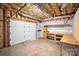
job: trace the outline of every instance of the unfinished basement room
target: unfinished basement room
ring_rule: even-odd
[[[79,3],[0,3],[0,56],[79,56]]]

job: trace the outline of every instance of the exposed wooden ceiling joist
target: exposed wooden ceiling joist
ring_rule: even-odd
[[[32,18],[37,21],[40,21],[40,19],[27,14],[26,11],[22,10],[21,10],[17,13],[22,13],[25,17]],[[17,10],[20,8],[14,5],[10,4],[8,5],[12,6],[12,9]],[[14,7],[13,8],[13,6],[14,6]]]
[[[12,16],[13,16],[21,10],[22,10],[22,7],[23,9],[26,5],[26,3],[21,7],[19,7],[21,8],[17,10]]]
[[[50,5],[51,7],[54,11],[54,13],[56,16],[61,15],[61,12],[58,4],[54,3],[51,3]]]
[[[64,6],[64,8],[62,8],[63,5],[64,5],[64,3],[26,3],[26,6],[21,9],[22,6],[24,5],[24,3],[3,3],[3,4],[0,4],[0,7],[3,8],[3,6],[5,6],[5,9],[9,10],[11,12],[12,11],[13,13],[16,14],[16,13],[20,13],[21,16],[24,17],[33,19],[34,21],[38,21],[40,22],[45,20],[46,21],[46,18],[48,20],[58,16],[59,17],[60,16],[70,15],[71,16],[72,14],[74,14],[79,6],[79,4],[76,3],[70,3],[68,5]],[[61,7],[63,10],[61,10]],[[12,14],[12,15],[14,15]],[[21,10],[20,10],[21,9]],[[16,15],[17,16],[17,15]]]
[[[38,7],[38,6],[32,3],[32,4],[27,5],[29,4],[27,4],[25,8],[22,9],[27,12],[27,14],[31,15],[31,16],[39,18],[40,20],[43,19],[50,17],[50,15],[43,11],[39,8]],[[21,7],[19,5],[16,6]]]
[[[66,18],[71,18],[73,17],[70,15],[65,15],[67,16],[63,16],[53,17],[46,19],[42,20],[42,22],[55,20],[61,20],[62,18],[62,20]],[[68,19],[70,20],[72,19]]]
[[[33,20],[41,22],[42,21],[38,20],[35,18],[29,15],[28,15],[25,13],[21,14],[23,13],[18,13],[19,15],[25,18],[33,19]]]
[[[46,11],[53,16],[54,16],[54,12],[50,6],[48,5],[50,4],[45,3],[47,4],[41,4]]]
[[[54,6],[52,6],[51,4],[37,4],[37,5],[42,6],[41,8],[38,9],[42,9],[42,11],[47,10],[48,13],[53,16],[54,15],[54,16],[63,16],[63,15],[73,14],[73,13],[67,13],[67,11],[65,11],[65,8],[63,12],[60,11],[60,6],[61,6],[61,4],[57,4],[55,3],[55,4],[52,3]],[[39,20],[42,20],[36,17],[36,16],[30,15],[30,16],[33,16],[35,18]],[[25,11],[25,13],[29,15],[25,9],[25,8],[23,9]],[[54,7],[55,5],[56,7]],[[54,8],[54,10],[53,9]],[[54,12],[52,13],[52,12]],[[51,5],[51,6],[50,5]],[[53,8],[52,7],[53,7]],[[46,17],[45,17],[46,18]],[[51,17],[50,18],[51,18]]]
[[[43,8],[45,7],[41,4],[43,3],[36,3],[33,5],[35,5],[41,10],[45,13],[46,13],[45,16],[47,14],[51,16],[49,18],[53,16],[45,9],[47,8]]]
[[[19,16],[25,17],[30,19],[32,19],[37,22],[41,22],[39,19],[29,15],[26,14],[28,13],[26,13],[23,11],[20,10],[24,7],[22,4],[22,8],[20,5],[21,8],[17,8],[19,7],[15,8],[13,6],[15,5],[7,4],[2,4],[0,5],[5,7],[5,9],[8,8],[7,10],[11,12],[10,13],[14,12],[13,13],[12,15],[11,13],[11,17],[15,15],[17,13],[21,13],[19,12],[23,13]],[[26,16],[23,15],[25,14],[27,15]],[[10,7],[10,8],[7,7],[11,6]]]

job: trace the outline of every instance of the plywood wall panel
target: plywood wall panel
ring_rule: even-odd
[[[4,47],[3,46],[3,11],[4,10],[0,9],[0,48]]]
[[[3,23],[4,22],[0,21],[0,48],[4,47],[3,46]]]
[[[3,20],[3,11],[4,10],[0,9],[0,20]]]
[[[77,41],[79,41],[79,9],[78,9],[73,19],[74,22],[73,27],[73,34]]]

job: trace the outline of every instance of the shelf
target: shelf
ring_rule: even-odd
[[[60,41],[62,37],[55,37],[56,42],[57,41]]]
[[[55,35],[58,37],[62,37],[64,35]]]
[[[55,37],[58,38],[63,38],[61,37]]]
[[[63,36],[64,35],[58,34],[48,33],[48,35],[49,39],[53,40],[55,40],[60,41]],[[52,39],[52,38],[53,38],[54,39]]]

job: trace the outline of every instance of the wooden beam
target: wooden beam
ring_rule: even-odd
[[[65,24],[62,24],[58,25],[45,25],[45,27],[64,27],[69,26],[69,27],[73,26],[69,24],[63,25]]]
[[[47,12],[46,8],[43,7],[42,3],[34,3],[33,5],[37,6],[39,9],[51,17],[53,16],[48,12]]]
[[[14,6],[14,9],[18,10],[17,9],[21,7],[19,6],[18,6],[15,4],[9,4]],[[22,12],[27,14],[28,15],[29,15],[27,11],[24,7],[21,11]],[[39,19],[41,19],[32,15],[29,16],[31,16],[35,18]]]
[[[26,2],[22,7],[15,12],[12,16],[13,16],[21,10],[26,6]]]
[[[28,15],[33,16],[33,17],[38,18],[41,20],[42,19],[48,18],[49,15],[44,12],[44,13],[42,13],[41,14],[38,12],[38,14],[36,12],[32,12],[32,11],[28,12],[28,10],[31,10],[31,9],[34,10],[31,8],[31,9],[27,9],[27,4],[25,8],[23,8],[23,11],[25,11]],[[33,6],[36,6],[39,9],[38,6],[36,4],[32,4],[31,2],[30,7],[33,7],[34,8]],[[20,5],[15,5],[17,6],[20,7]],[[42,15],[41,17],[40,15]],[[28,7],[29,8],[29,7]],[[32,14],[33,13],[33,14]],[[36,14],[37,14],[37,15]],[[43,17],[44,16],[44,17]]]
[[[30,22],[34,23],[38,23],[38,21],[35,21],[31,19],[30,21],[29,18],[20,19],[18,18],[13,17],[12,19],[15,19],[19,21]]]
[[[52,9],[49,4],[45,3],[47,4],[41,4],[46,11],[53,16],[54,14],[53,10]]]
[[[10,11],[12,10],[10,4],[9,6],[7,2],[6,4],[4,3],[0,4],[0,5],[3,10],[5,6],[5,10],[6,8],[9,12]]]
[[[18,17],[18,13],[16,13],[16,19]]]
[[[59,5],[56,3],[51,3],[50,5],[51,7],[54,11],[54,16],[59,15],[61,15],[61,10],[60,12]]]
[[[20,13],[18,13],[18,17],[11,17],[14,19],[21,21],[21,20],[24,21],[34,22],[35,23],[40,21],[35,20],[32,18],[27,17],[23,15]],[[19,16],[20,16],[20,17],[19,18]],[[28,19],[30,20],[27,20]]]
[[[69,19],[67,20],[72,20],[68,18],[73,18],[71,17],[73,16],[67,15],[65,16],[54,17],[42,20],[42,22],[49,21],[58,20],[62,19],[63,21],[63,18],[67,18]]]
[[[41,22],[41,21],[36,19],[33,17],[28,15],[24,15],[20,13],[18,13],[19,15],[26,18],[33,19],[35,21]]]
[[[24,16],[27,15],[26,17],[33,18],[35,20],[40,22],[40,19],[27,14],[26,11],[23,10],[25,9],[21,10],[17,13],[20,13],[24,15]],[[20,7],[13,5],[15,4],[8,4],[12,6],[11,8],[15,10],[18,10],[19,8]]]
[[[4,35],[3,40],[3,47],[8,47],[9,45],[9,35],[8,32],[9,34],[8,28],[9,30],[8,26],[7,15],[8,15],[7,12],[8,12],[4,7],[3,9],[3,37]]]
[[[5,29],[5,20],[6,22],[5,17],[5,9],[3,9],[3,47],[5,47],[5,45],[6,39],[5,41],[6,37],[5,39],[5,32],[6,34]]]

